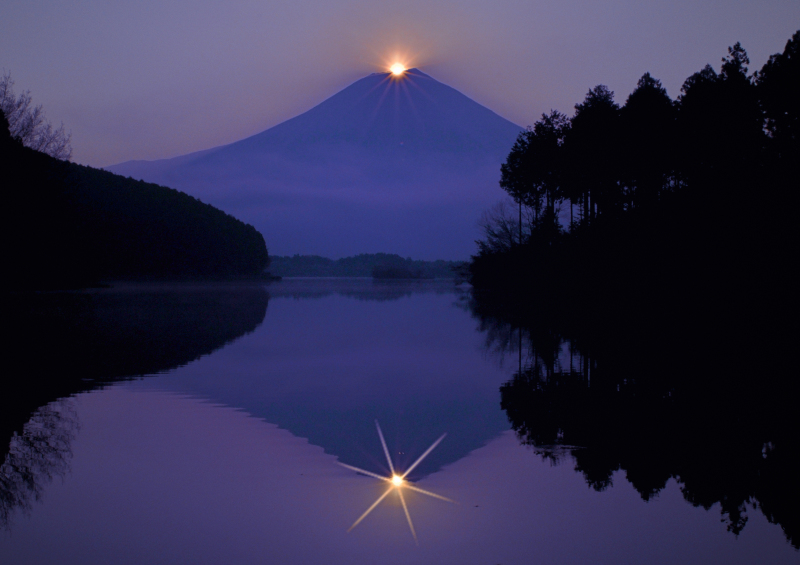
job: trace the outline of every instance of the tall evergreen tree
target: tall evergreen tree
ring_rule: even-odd
[[[621,192],[618,180],[619,154],[619,107],[614,101],[614,93],[604,85],[599,85],[588,92],[583,102],[576,105],[570,128],[564,140],[569,173],[567,177],[568,187],[567,196],[575,202],[582,197],[583,221],[589,223],[599,214],[607,213],[622,204]]]
[[[563,157],[562,144],[569,127],[569,118],[557,111],[553,111],[549,114],[545,114],[530,128],[520,134],[506,161],[501,167],[501,178],[500,185],[519,204],[531,208],[531,231],[545,229],[548,233],[558,229],[557,205],[563,198],[561,191],[563,172]]]
[[[621,111],[621,147],[623,179],[626,189],[626,202],[630,207],[652,206],[658,201],[660,193],[669,186],[675,172],[675,123],[676,111],[675,106],[659,80],[646,73],[638,82],[636,89],[631,93]]]
[[[722,71],[718,74],[709,66],[688,78],[682,88],[682,94],[679,98],[678,127],[682,143],[681,167],[698,191],[697,197],[705,196],[716,200],[731,202],[746,196],[742,194],[733,195],[732,191],[740,192],[748,182],[752,182],[761,158],[760,151],[764,141],[763,128],[763,115],[759,106],[755,85],[747,74],[748,57],[741,45],[738,43],[728,49],[729,55],[723,59]],[[705,193],[700,195],[700,186]],[[708,194],[711,190],[718,194]]]
[[[783,53],[772,55],[766,64],[755,76],[760,101],[765,114],[767,130],[770,138],[769,145],[777,161],[776,166],[789,167],[796,173],[800,167],[800,31],[797,31],[787,43]]]

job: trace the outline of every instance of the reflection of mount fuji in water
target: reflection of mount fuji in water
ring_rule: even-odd
[[[4,450],[10,446],[7,437],[16,432],[15,442],[26,441],[23,426],[34,409],[60,398],[140,375],[167,373],[132,385],[178,391],[242,409],[303,438],[354,465],[380,472],[385,462],[375,434],[375,418],[380,421],[398,465],[408,465],[445,431],[449,437],[412,473],[415,480],[460,459],[509,427],[497,403],[497,388],[506,374],[492,363],[485,363],[477,336],[463,311],[453,305],[462,294],[450,281],[374,281],[367,279],[288,280],[269,286],[269,296],[263,287],[240,285],[138,285],[94,292],[44,295],[19,306],[17,341],[12,348],[14,373],[28,375],[24,389],[4,411]],[[53,432],[70,438],[69,411],[59,407],[42,407],[32,419],[54,421]],[[251,332],[247,339],[235,347],[221,347]],[[264,319],[269,298],[271,314]]]
[[[465,311],[456,306],[463,294],[449,281],[375,282],[369,279],[286,280],[270,285],[270,311],[265,321],[252,335],[206,358],[153,380],[149,379],[133,385],[175,391],[238,408],[309,441],[351,465],[381,473],[387,464],[375,431],[375,419],[379,421],[399,469],[410,465],[437,437],[446,432],[448,436],[414,471],[409,479],[416,480],[462,458],[508,428],[507,419],[499,408],[498,388],[507,378],[507,372],[485,357],[481,340]]]
[[[498,187],[499,169],[521,128],[414,68],[398,79],[387,73],[376,73],[359,80],[307,112],[249,138],[227,145],[175,158],[156,161],[131,161],[108,167],[112,172],[178,188],[255,226],[263,234],[271,252],[282,254],[316,254],[335,257],[367,252],[389,252],[424,259],[463,259],[473,252],[479,214],[504,195]]]

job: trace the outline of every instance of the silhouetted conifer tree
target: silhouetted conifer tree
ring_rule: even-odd
[[[790,168],[795,174],[800,166],[800,30],[787,43],[783,53],[772,55],[769,60],[755,76],[759,98],[766,117],[766,128],[770,137],[768,145],[774,158],[771,164]]]
[[[605,85],[599,85],[588,92],[583,102],[576,105],[570,128],[564,142],[568,164],[568,194],[571,199],[583,198],[583,221],[589,223],[599,214],[607,213],[621,205],[623,201],[619,184],[619,107],[614,101],[614,94]]]
[[[501,165],[501,178],[500,185],[517,202],[529,208],[532,212],[530,231],[551,235],[558,232],[557,206],[563,199],[562,191],[563,175],[563,157],[562,144],[569,127],[569,118],[554,110],[549,114],[543,114],[533,127],[521,133],[511,151],[505,164]]]
[[[621,111],[621,163],[622,177],[626,192],[627,207],[652,206],[657,203],[662,192],[670,189],[675,182],[675,148],[678,143],[675,134],[676,107],[659,81],[646,72],[639,81],[635,90],[631,93]]]

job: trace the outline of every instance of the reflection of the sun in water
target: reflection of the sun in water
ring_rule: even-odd
[[[396,492],[400,500],[414,540],[418,543],[417,537],[403,493],[403,489],[409,489],[448,502],[455,502],[450,499],[415,486],[406,481],[405,477],[433,451],[444,438],[446,434],[439,437],[402,475],[396,472],[386,443],[380,427],[376,420],[376,426],[391,472],[391,476],[387,477],[339,462],[342,466],[358,473],[373,477],[389,483],[389,487],[353,524],[348,530],[348,532],[354,528],[382,502],[392,491]]]

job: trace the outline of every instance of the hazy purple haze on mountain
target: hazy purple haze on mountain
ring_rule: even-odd
[[[425,259],[466,259],[474,250],[474,241],[478,236],[477,221],[481,213],[504,195],[497,185],[499,167],[521,128],[414,68],[399,78],[377,72],[359,80],[307,112],[256,135],[232,144],[172,159],[157,161],[130,161],[107,168],[113,172],[181,189],[256,226],[264,235],[271,252],[279,254],[317,254],[336,258],[366,252],[388,252]]]

